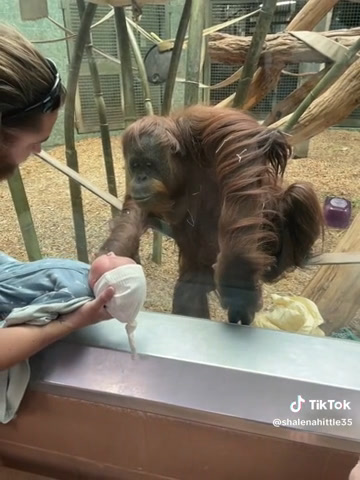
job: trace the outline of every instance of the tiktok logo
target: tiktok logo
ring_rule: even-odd
[[[305,403],[305,399],[303,399],[301,395],[298,395],[297,398],[297,400],[291,403],[290,406],[291,411],[296,413],[300,411],[302,407],[302,404]]]

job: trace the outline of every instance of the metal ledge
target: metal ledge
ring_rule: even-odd
[[[84,329],[49,347],[33,358],[31,363],[32,373],[31,388],[49,393],[188,419],[245,431],[355,452],[360,452],[360,343],[342,339],[315,337],[221,323],[205,320],[147,312],[140,312],[136,334],[138,358],[131,358],[124,326],[114,319]],[[313,410],[308,400],[333,400],[350,402],[350,410]],[[301,425],[277,428],[272,425],[275,419],[290,421],[295,419],[320,421],[320,425]],[[293,413],[289,406],[300,394],[307,401],[299,413]],[[351,419],[352,425],[332,426],[330,420]]]

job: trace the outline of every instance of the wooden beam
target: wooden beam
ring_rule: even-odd
[[[316,26],[324,17],[327,13],[331,11],[333,7],[337,4],[339,0],[309,0],[304,6],[298,13],[290,23],[286,30],[290,31],[293,30],[297,30],[298,31],[302,29],[307,30],[313,30]]]
[[[332,332],[350,324],[360,307],[360,297],[359,293],[360,275],[360,268],[358,263],[340,266],[336,265],[327,265],[320,268],[304,290],[302,294],[305,297],[315,302],[325,322],[324,326],[322,327],[326,334],[331,334]],[[339,243],[336,248],[336,253],[360,251],[360,213],[354,219],[352,224]]]
[[[317,135],[331,126],[338,124],[349,116],[360,104],[360,59],[354,62],[327,90],[317,97],[302,115],[292,130],[288,140],[291,145],[294,145]],[[271,128],[278,129],[283,127],[291,117],[291,114],[271,124]]]
[[[298,88],[272,108],[272,112],[267,117],[264,122],[264,125],[269,125],[294,111],[299,104],[303,101],[310,92],[327,72],[331,68],[331,64],[308,62],[299,64],[299,73],[312,72],[319,72],[307,77],[299,77]],[[317,32],[324,32],[329,31],[332,15],[332,9],[319,23],[313,30]],[[308,139],[296,146],[294,150],[295,158],[303,157],[307,157],[309,148],[310,140]],[[339,42],[334,42],[334,40],[329,40],[339,46]],[[298,38],[298,35],[293,32],[292,35]],[[311,34],[313,32],[307,32],[307,34]],[[331,60],[335,61],[336,57]],[[321,38],[329,38],[324,36]],[[318,47],[316,51],[320,51]]]
[[[276,8],[277,0],[263,0],[264,2],[260,12],[247,54],[235,94],[232,106],[235,108],[242,109],[246,99],[252,79],[256,71],[264,45],[266,36],[270,27]]]
[[[98,188],[74,170],[63,164],[44,151],[42,151],[38,154],[34,154],[36,156],[51,166],[67,176],[108,204],[120,211],[123,209],[123,203],[118,198],[109,193]],[[169,225],[160,219],[155,217],[149,217],[148,223],[148,227],[161,233],[173,239],[173,234]]]
[[[342,252],[338,253],[334,252],[335,253],[327,253],[320,255],[312,257],[307,263],[307,265],[317,266],[320,265],[339,265],[360,264],[360,252]]]
[[[247,102],[244,108],[249,110],[259,103],[278,83],[282,70],[286,63],[276,63],[272,62],[271,67],[268,63],[259,68],[253,80],[248,97]],[[329,11],[337,4],[339,0],[309,0],[289,24],[286,30],[291,31],[312,30]]]
[[[296,32],[286,32],[266,35],[264,44],[259,59],[259,66],[265,66],[271,62],[280,65],[284,68],[284,64],[313,63],[321,63],[334,61],[346,53],[346,49],[352,46],[360,36],[360,28],[352,28],[354,29],[313,32],[304,31]],[[213,63],[217,63],[233,65],[241,65],[244,63],[251,44],[252,36],[246,37],[238,36],[217,32],[210,35],[209,40],[209,54]]]
[[[119,210],[123,209],[122,208],[122,202],[118,198],[107,192],[101,190],[79,174],[74,170],[66,165],[63,164],[50,155],[44,151],[42,151],[35,155],[39,158],[44,161],[82,186],[103,200],[111,206]]]

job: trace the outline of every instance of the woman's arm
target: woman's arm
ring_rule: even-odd
[[[44,326],[35,326],[29,325],[13,326],[0,329],[0,370],[5,370],[28,358],[41,350],[50,344],[66,336],[76,330],[103,320],[111,318],[104,309],[105,304],[111,299],[114,294],[114,289],[110,287],[95,299],[89,302],[70,314],[64,315]]]

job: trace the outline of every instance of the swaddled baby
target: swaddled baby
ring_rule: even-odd
[[[142,267],[129,258],[118,257],[113,254],[99,256],[91,265],[80,261],[57,258],[49,258],[28,262],[21,262],[12,257],[0,252],[0,329],[25,324],[43,326],[63,315],[74,311],[90,301],[108,286],[112,286],[116,293],[106,306],[109,315],[126,324],[131,352],[135,353],[134,336],[136,317],[145,300],[146,294],[146,283]],[[30,379],[30,366],[28,360],[24,360],[14,367],[0,372],[0,423],[7,423],[14,417],[20,405]]]
[[[110,286],[114,288],[115,293],[110,302],[106,305],[106,309],[111,316],[126,324],[126,328],[129,340],[131,351],[135,353],[134,332],[136,325],[136,317],[139,311],[142,307],[146,298],[146,281],[142,267],[130,258],[117,256],[111,252],[100,256],[94,260],[89,271],[89,284],[93,291],[96,297]]]
[[[50,258],[29,262],[21,262],[3,253],[0,253],[0,328],[13,325],[28,323],[34,325],[43,325],[63,314],[69,313],[75,310],[98,295],[109,286],[114,287],[115,293],[106,308],[110,316],[126,324],[130,347],[134,354],[135,349],[134,340],[134,331],[136,327],[136,317],[139,311],[143,306],[146,296],[146,280],[142,267],[129,258],[117,256],[111,252],[100,256],[94,260],[91,265],[75,260]]]

